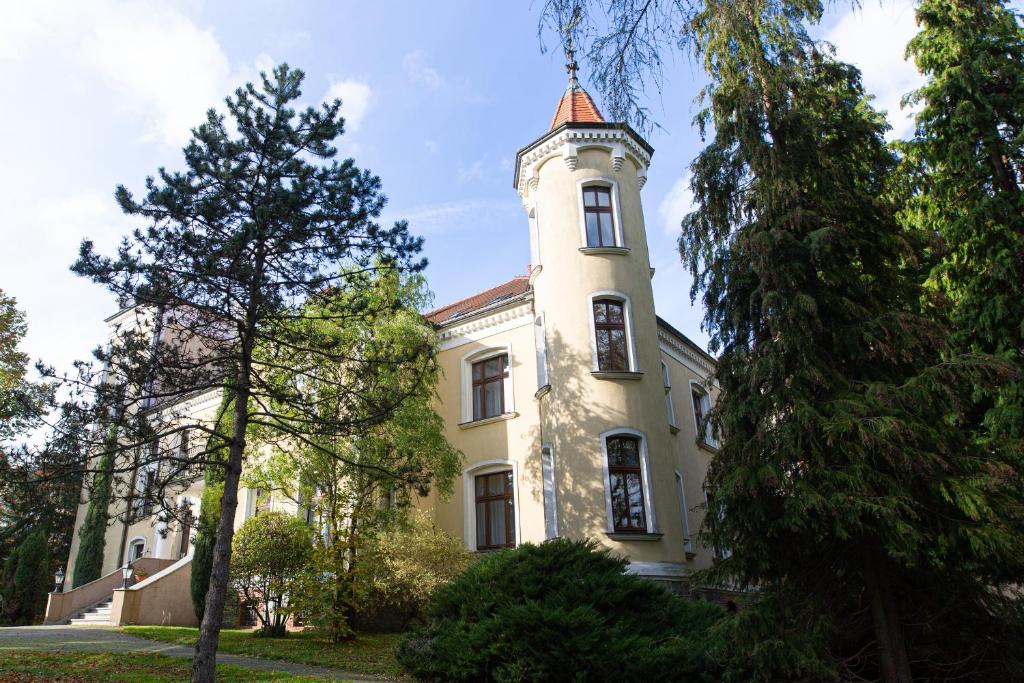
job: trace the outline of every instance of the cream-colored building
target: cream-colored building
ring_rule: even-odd
[[[572,78],[556,109],[550,129],[517,153],[514,183],[527,215],[532,261],[529,273],[425,314],[439,331],[441,376],[437,409],[445,423],[449,441],[465,454],[464,469],[451,499],[419,501],[433,512],[439,527],[463,539],[470,550],[480,551],[560,537],[593,539],[628,559],[633,573],[684,585],[689,574],[712,563],[713,553],[696,542],[705,475],[716,442],[703,420],[710,407],[713,358],[656,315],[641,195],[653,149],[627,124],[605,122],[587,92]],[[76,598],[52,598],[48,620],[65,619],[97,596],[113,594],[112,619],[115,623],[194,623],[189,597],[190,529],[185,525],[165,526],[141,509],[131,524],[116,523],[108,529],[103,571],[107,582]],[[113,591],[110,578],[126,561],[148,557],[156,573],[128,591]],[[218,396],[209,392],[175,408],[192,419],[213,419]],[[182,489],[176,502],[198,511],[202,480]],[[236,524],[255,513],[256,493],[242,491]],[[76,533],[66,574],[71,577],[78,544]],[[188,437],[179,436],[169,449],[190,448]],[[124,323],[123,312],[109,321],[113,329]]]

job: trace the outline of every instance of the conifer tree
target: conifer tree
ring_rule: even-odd
[[[1016,366],[1018,378],[991,387],[979,385],[977,415],[984,423],[984,439],[1008,440],[1019,448],[1024,438],[1024,190],[1024,33],[1019,16],[998,0],[923,0],[916,9],[920,31],[907,48],[928,81],[906,99],[921,106],[914,139],[903,147],[916,174],[916,191],[905,214],[907,222],[937,235],[941,240],[932,279],[951,304],[952,348],[963,353],[975,351],[1000,355]]]
[[[87,490],[88,504],[83,522],[78,532],[80,538],[75,560],[71,587],[78,587],[95,580],[101,576],[110,506],[113,499],[114,448],[110,447],[100,457],[90,485]]]
[[[418,272],[426,262],[417,258],[422,241],[410,236],[404,221],[385,228],[377,222],[385,202],[379,179],[347,159],[338,161],[334,142],[344,131],[340,100],[298,111],[292,107],[301,96],[302,72],[281,64],[258,85],[246,84],[225,101],[230,122],[212,109],[184,150],[186,169],[180,173],[160,169],[158,178],[149,178],[142,200],[120,186],[116,195],[123,211],[146,223],[124,239],[114,258],[98,254],[84,241],[74,271],[106,286],[121,302],[154,322],[123,330],[109,352],[96,352],[104,364],[104,382],[97,384],[95,376],[79,378],[79,386],[99,386],[93,416],[102,429],[117,426],[115,471],[128,494],[160,501],[165,493],[185,483],[196,466],[218,463],[212,452],[162,458],[160,447],[146,448],[187,430],[218,437],[228,448],[204,613],[192,668],[192,681],[214,681],[216,650],[224,609],[241,470],[254,445],[246,436],[257,426],[281,441],[304,443],[308,433],[348,436],[386,420],[405,399],[408,386],[397,392],[375,392],[377,373],[420,363],[434,351],[430,344],[367,358],[344,356],[349,371],[333,392],[341,407],[336,413],[320,412],[299,384],[283,391],[270,376],[288,370],[254,354],[257,348],[297,349],[326,364],[339,361],[338,349],[293,334],[296,325],[315,323],[303,302],[327,290],[353,292],[344,304],[315,313],[342,326],[374,314],[372,301],[357,294],[367,274],[380,271]],[[184,397],[222,391],[233,397],[228,432],[175,408]],[[150,465],[159,473],[155,486],[136,488],[131,475]],[[124,410],[111,410],[120,394]],[[344,459],[344,453],[324,453]]]
[[[908,683],[915,677],[974,676],[976,680],[1010,679],[1013,674],[1000,649],[1022,633],[1011,575],[1022,570],[1017,473],[999,455],[978,447],[956,423],[971,378],[992,380],[999,363],[940,356],[948,333],[922,306],[922,292],[915,277],[919,247],[915,234],[902,229],[889,191],[896,160],[884,142],[885,119],[869,106],[856,69],[838,61],[806,35],[805,22],[819,20],[822,6],[816,1],[709,1],[694,22],[696,40],[711,81],[699,121],[710,142],[691,167],[697,209],[684,219],[680,250],[695,276],[694,294],[702,293],[713,348],[721,351],[715,377],[722,389],[712,418],[726,438],[707,475],[710,505],[704,536],[715,546],[732,550],[716,574],[779,595],[810,624],[825,619],[834,631],[829,649],[842,670],[891,682]],[[984,624],[999,615],[1003,631]]]

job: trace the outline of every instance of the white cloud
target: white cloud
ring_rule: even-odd
[[[848,10],[822,38],[836,46],[837,57],[856,66],[861,70],[866,91],[875,96],[874,107],[886,111],[888,120],[893,129],[888,137],[905,137],[913,132],[913,112],[901,109],[900,102],[902,96],[920,86],[924,79],[918,72],[912,60],[905,60],[904,55],[907,43],[917,32],[913,3],[908,0],[893,0],[889,2],[865,2],[859,10]]]
[[[27,3],[4,3],[0,15],[0,61],[33,62],[41,58],[59,59],[67,70],[79,73],[79,80],[98,80],[110,93],[88,93],[117,103],[118,109],[140,118],[143,138],[176,146],[188,139],[191,128],[201,123],[208,108],[218,106],[233,84],[233,73],[228,58],[212,31],[201,27],[182,11],[166,3],[118,2],[114,0],[97,0],[85,3],[40,0]]]
[[[445,79],[436,68],[428,64],[423,54],[419,51],[414,51],[405,55],[403,59],[403,68],[410,79],[414,82],[425,86],[431,89],[439,89],[445,85]]]
[[[455,231],[464,228],[479,225],[482,219],[493,219],[495,214],[502,212],[518,213],[520,206],[515,200],[470,199],[451,201],[396,210],[389,209],[381,221],[383,225],[402,219],[409,221],[410,231],[416,235],[436,234]]]
[[[658,214],[665,235],[675,237],[680,234],[680,225],[683,217],[695,209],[694,198],[690,186],[690,174],[688,173],[683,177],[679,178],[658,205]]]
[[[345,118],[346,126],[346,132],[353,133],[360,127],[374,99],[373,93],[369,85],[361,81],[350,79],[331,82],[324,99],[330,101],[339,97],[342,101],[341,115]]]
[[[463,184],[482,179],[484,175],[484,165],[486,156],[473,162],[467,166],[460,162],[458,169],[458,176],[459,182]]]

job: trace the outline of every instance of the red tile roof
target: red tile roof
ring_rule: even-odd
[[[439,325],[447,324],[457,318],[462,317],[485,308],[490,305],[524,294],[528,290],[529,276],[524,275],[515,277],[508,281],[497,286],[447,305],[427,312],[423,315],[432,323]]]
[[[563,94],[553,118],[550,131],[565,123],[597,123],[605,121],[592,99],[583,87],[573,80]]]

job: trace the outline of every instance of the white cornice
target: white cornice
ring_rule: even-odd
[[[628,130],[617,128],[569,128],[527,151],[519,158],[518,192],[525,199],[530,189],[535,189],[537,185],[539,167],[553,156],[561,156],[569,169],[575,170],[580,150],[597,147],[608,150],[612,156],[612,165],[615,172],[620,170],[627,155],[637,166],[637,180],[642,188],[647,178],[647,170],[652,156]]]
[[[440,341],[440,349],[443,351],[502,332],[528,324],[532,324],[533,318],[532,301],[525,301],[520,304],[469,320],[461,324],[457,324],[438,330],[438,337]]]
[[[658,332],[659,346],[661,350],[699,375],[703,381],[710,377],[714,370],[713,366],[702,354],[698,353],[669,332],[659,327]]]

